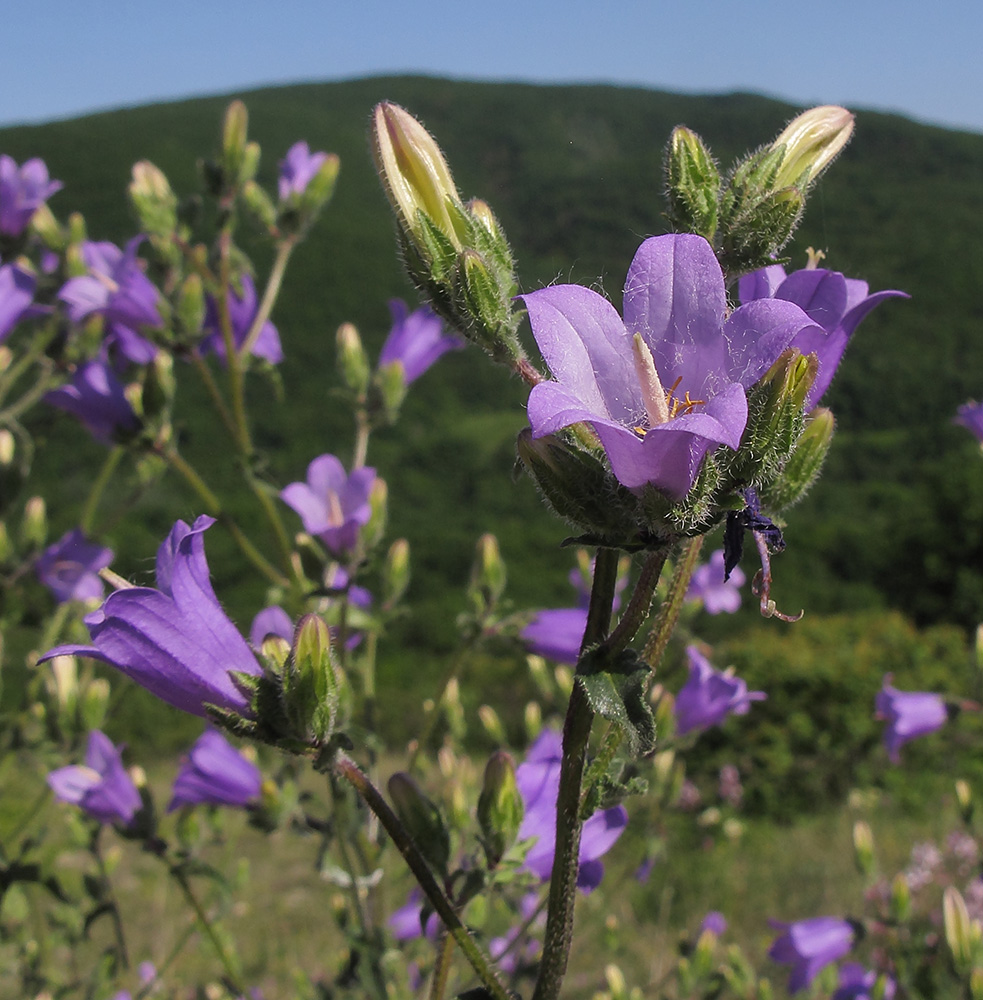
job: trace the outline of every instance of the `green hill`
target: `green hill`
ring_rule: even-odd
[[[840,427],[825,477],[790,518],[787,553],[776,563],[775,597],[790,610],[836,611],[890,605],[922,621],[949,620],[968,626],[983,618],[983,465],[974,440],[950,422],[957,404],[983,391],[978,239],[983,231],[983,137],[919,125],[897,116],[859,112],[854,141],[817,189],[790,256],[799,267],[808,244],[828,250],[827,265],[869,281],[872,289],[904,288],[913,300],[885,304],[864,322],[827,399]],[[342,170],[335,200],[295,258],[274,318],[287,350],[282,375],[289,407],[255,396],[271,420],[257,428],[257,440],[281,480],[300,478],[310,458],[325,451],[348,455],[352,431],[331,397],[335,328],[353,320],[374,352],[388,330],[387,299],[413,296],[397,263],[390,213],[372,169],[367,138],[370,110],[382,98],[407,106],[440,140],[464,196],[479,195],[492,205],[512,240],[525,290],[559,279],[599,285],[618,304],[626,268],[641,238],[665,231],[661,200],[661,153],[672,126],[684,122],[703,136],[723,162],[776,134],[798,108],[746,93],[705,98],[603,86],[548,87],[400,77],[268,89],[239,94],[250,110],[250,134],[264,146],[260,180],[273,183],[279,158],[297,138],[341,156]],[[556,548],[565,529],[543,511],[530,483],[512,478],[514,436],[524,424],[524,388],[470,349],[445,359],[412,388],[400,426],[376,436],[370,457],[390,483],[392,534],[409,537],[414,551],[414,598],[430,610],[414,639],[434,649],[450,634],[477,535],[488,529],[500,536],[516,601],[564,601],[569,556]],[[40,155],[66,187],[52,203],[59,215],[83,211],[92,238],[123,241],[135,231],[123,195],[134,160],[151,159],[182,194],[197,189],[195,159],[213,150],[227,96],[106,113],[72,121],[0,130],[0,149],[18,160]],[[76,484],[98,458],[97,448],[54,416],[42,419],[37,475],[60,485],[62,506],[51,503],[55,529],[73,524]],[[144,502],[139,519],[116,530],[121,572],[144,572],[176,509],[189,517],[197,511],[175,491]],[[242,619],[257,608],[262,594],[234,590],[238,567],[217,538],[208,540],[218,588]],[[191,425],[189,447],[222,475],[220,454],[210,456],[208,428]]]

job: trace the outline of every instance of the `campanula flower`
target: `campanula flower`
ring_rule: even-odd
[[[265,639],[269,636],[274,636],[282,638],[289,642],[293,641],[294,626],[290,617],[280,606],[270,606],[257,613],[252,622],[250,629],[250,643],[254,649],[260,650]]]
[[[241,349],[258,311],[258,305],[255,286],[252,277],[247,273],[243,273],[240,280],[241,294],[231,287],[227,297],[234,343]],[[202,354],[214,353],[225,359],[225,345],[221,330],[218,307],[214,299],[209,297],[206,306],[206,314],[203,328],[207,335],[200,344]],[[279,364],[283,359],[283,353],[277,329],[270,320],[266,320],[252,349],[253,354],[273,364]]]
[[[93,730],[89,736],[84,765],[73,765],[57,769],[48,775],[48,783],[58,800],[77,805],[101,823],[129,823],[141,805],[141,796],[122,763],[119,749],[101,731]]]
[[[32,303],[36,282],[35,278],[29,271],[11,264],[0,266],[0,343],[4,340],[18,322],[28,310]]]
[[[410,893],[406,903],[391,914],[387,922],[396,941],[404,941],[423,936],[424,929],[420,922],[423,910],[423,894],[419,888],[414,888]],[[441,927],[441,922],[439,917],[435,912],[431,912],[428,917],[425,929],[426,937],[431,940],[436,940]]]
[[[796,304],[773,299],[751,302],[728,315],[724,279],[711,246],[701,237],[685,234],[650,238],[641,245],[629,269],[624,296],[624,322],[606,298],[578,285],[556,285],[523,296],[534,335],[555,380],[536,384],[529,397],[528,414],[534,437],[541,437],[582,421],[590,422],[599,437],[617,479],[631,490],[650,484],[674,498],[682,498],[692,486],[707,452],[721,444],[737,450],[748,418],[746,390],[755,383],[794,339],[814,325]]]
[[[25,230],[38,207],[48,198],[63,187],[62,182],[49,180],[46,164],[39,158],[28,159],[20,168],[9,155],[0,155],[0,234],[17,237]]]
[[[406,303],[398,299],[392,299],[389,304],[393,322],[391,330],[382,348],[379,359],[379,367],[397,363],[402,366],[404,383],[408,385],[420,376],[441,356],[449,351],[463,348],[465,342],[457,336],[443,333],[443,321],[426,305],[409,313]]]
[[[293,194],[302,195],[311,181],[329,155],[324,152],[311,152],[307,141],[300,141],[291,146],[281,163],[278,181],[278,190],[280,201],[285,201]]]
[[[191,527],[178,520],[157,552],[156,569],[157,589],[142,587],[125,588],[110,595],[100,609],[84,617],[94,644],[60,646],[43,655],[42,661],[63,654],[86,656],[107,662],[166,702],[189,713],[205,716],[207,704],[248,716],[249,700],[232,678],[231,672],[259,675],[262,671],[244,639],[223,611],[212,589],[204,548],[203,534],[215,520],[202,514]]]
[[[727,930],[727,920],[720,911],[709,911],[705,916],[700,926],[700,933],[708,931],[719,937]]]
[[[688,680],[675,699],[676,730],[678,735],[720,724],[728,714],[747,714],[752,701],[764,700],[767,696],[762,692],[749,692],[745,681],[730,674],[716,670],[694,645],[686,647],[690,671]]]
[[[163,322],[157,307],[159,292],[143,272],[136,252],[145,237],[137,236],[130,240],[122,250],[111,242],[83,242],[80,254],[90,273],[86,275],[70,278],[59,292],[59,298],[66,304],[68,317],[73,323],[79,323],[90,315],[98,313],[105,317],[107,347],[114,348],[127,359],[138,364],[148,364],[156,354],[156,348],[138,332],[142,326],[160,327]]]
[[[560,768],[562,756],[562,739],[560,733],[545,729],[530,747],[525,760],[516,770],[516,780],[524,805],[524,815],[518,834],[518,841],[537,838],[526,856],[522,866],[544,880],[550,879],[554,857],[556,837],[556,804],[559,790]],[[587,894],[599,885],[604,869],[600,859],[614,844],[624,831],[628,818],[623,806],[619,805],[608,809],[598,810],[583,824],[579,856],[578,887]]]
[[[783,266],[775,264],[741,277],[738,288],[740,301],[745,304],[763,300],[792,302],[801,307],[813,324],[795,337],[790,345],[805,354],[816,353],[819,363],[818,374],[806,397],[806,410],[815,406],[829,387],[849,341],[857,327],[867,314],[886,299],[897,297],[908,298],[907,294],[896,289],[869,294],[868,282],[844,277],[842,273],[819,268],[804,268],[787,275]]]
[[[44,401],[75,416],[97,440],[109,444],[122,435],[136,430],[139,426],[139,421],[125,394],[124,387],[105,363],[93,360],[79,367],[70,382],[45,394]]]
[[[877,717],[885,720],[887,724],[884,734],[884,743],[892,763],[898,763],[900,759],[900,747],[908,740],[937,731],[948,719],[946,704],[942,696],[928,692],[906,692],[895,689],[891,683],[892,677],[889,673],[884,679],[882,689],[877,696],[875,704]]]
[[[876,971],[865,969],[860,963],[845,963],[840,967],[838,987],[831,1000],[876,1000],[894,1000],[896,992],[896,982],[889,976],[885,977],[882,991],[876,992],[879,977]]]
[[[953,418],[953,422],[967,429],[983,444],[983,404],[975,401],[970,401],[958,407],[957,416]],[[2,320],[0,320],[0,335],[2,335]]]
[[[724,612],[733,613],[737,611],[741,603],[740,587],[745,583],[745,576],[738,566],[734,568],[726,580],[723,549],[713,552],[708,562],[699,566],[693,573],[686,595],[686,600],[701,601],[707,613],[714,615]]]
[[[789,992],[795,992],[811,984],[820,971],[826,966],[847,954],[854,944],[855,930],[851,923],[839,917],[820,917],[789,923],[771,922],[776,929],[783,929],[783,933],[773,942],[768,954],[773,961],[792,966],[788,987]]]
[[[333,555],[342,558],[355,548],[360,530],[371,518],[370,494],[376,477],[374,468],[362,467],[348,475],[339,459],[332,455],[326,454],[314,459],[308,466],[306,482],[291,483],[281,491],[280,498],[301,517],[306,532],[321,539]]]
[[[204,804],[237,807],[245,807],[259,798],[262,784],[262,776],[258,768],[231,745],[222,734],[214,730],[206,730],[183,759],[173,787],[172,798],[167,808],[168,813],[186,805]]]
[[[74,600],[86,600],[103,597],[104,587],[98,571],[110,565],[113,557],[113,550],[88,541],[80,529],[76,528],[67,533],[58,541],[44,550],[38,558],[35,567],[38,578],[52,593],[59,603]]]

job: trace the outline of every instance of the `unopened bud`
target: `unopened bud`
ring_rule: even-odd
[[[298,623],[290,656],[281,676],[283,706],[290,728],[289,737],[307,746],[321,747],[328,741],[333,733],[340,700],[340,678],[332,662],[330,633],[324,620],[319,615],[307,614]]]
[[[65,236],[47,202],[42,202],[35,211],[30,222],[31,229],[39,235],[47,248],[56,252],[64,251],[66,244]]]
[[[407,385],[405,368],[403,362],[399,360],[395,360],[380,366],[376,374],[375,384],[378,390],[386,420],[390,423],[394,423],[398,416],[400,408],[407,394]]]
[[[383,570],[383,602],[387,607],[391,607],[397,603],[405,593],[410,581],[410,547],[407,539],[397,539],[390,547]]]
[[[321,210],[330,200],[333,195],[340,169],[340,159],[337,154],[327,153],[317,171],[308,183],[300,199],[300,208],[305,225],[309,225]]]
[[[477,813],[484,848],[489,866],[494,867],[515,841],[523,816],[524,806],[516,781],[516,771],[514,759],[507,752],[499,751],[492,755],[485,768],[483,785],[478,804]]]
[[[968,972],[973,960],[973,953],[971,919],[965,902],[961,894],[952,886],[948,886],[943,893],[943,917],[945,937],[952,954],[954,964],[961,975]]]
[[[856,864],[861,874],[869,879],[874,874],[875,868],[873,836],[869,824],[863,821],[857,821],[853,828],[853,844]]]
[[[8,429],[4,428],[0,430],[0,467],[9,467],[13,462],[15,454],[15,439],[12,433]]]
[[[141,230],[149,236],[155,236],[164,239],[169,238],[175,231],[177,224],[177,198],[163,172],[149,161],[139,161],[132,167],[132,179],[128,189],[130,200],[139,221]]]
[[[369,495],[370,517],[360,534],[362,542],[367,550],[374,548],[382,539],[385,534],[388,517],[388,488],[384,479],[376,477],[372,484]]]
[[[222,165],[227,182],[235,182],[239,177],[246,153],[248,125],[248,112],[244,103],[236,99],[227,107],[222,130]]]
[[[27,547],[39,548],[43,546],[47,537],[46,505],[44,499],[38,495],[28,499],[25,505],[23,518],[21,524],[21,543]]]
[[[974,807],[971,788],[967,781],[963,779],[958,779],[955,783],[955,787],[956,795],[961,817],[964,823],[969,825],[972,819]]]
[[[396,772],[388,780],[388,790],[398,817],[422,855],[438,875],[446,876],[450,852],[449,834],[439,809],[422,791],[413,779],[404,772]]]
[[[479,613],[485,613],[494,608],[504,591],[506,583],[506,568],[501,556],[497,540],[494,535],[486,533],[478,540],[469,588],[469,595]]]
[[[109,681],[105,678],[94,678],[85,686],[79,706],[80,723],[82,728],[86,730],[101,729],[105,722],[108,711],[111,692]]]
[[[542,729],[543,720],[542,715],[542,709],[539,703],[535,701],[531,701],[526,704],[523,718],[524,728],[526,737],[531,743],[539,735]]]
[[[463,247],[463,233],[460,217],[464,210],[450,171],[442,154],[434,139],[420,123],[401,107],[384,101],[376,106],[374,113],[373,150],[376,168],[403,231],[425,258],[429,256],[424,219],[458,251]]]
[[[911,908],[910,887],[903,873],[898,873],[892,882],[889,900],[889,909],[892,919],[898,923],[904,923],[911,917]]]
[[[488,735],[496,742],[502,744],[506,743],[507,739],[504,727],[498,714],[490,705],[484,704],[479,707],[478,712],[479,719]]]
[[[794,119],[772,143],[771,149],[782,150],[783,156],[773,184],[777,188],[794,186],[804,187],[814,182],[834,160],[851,138],[854,125],[854,115],[840,106],[821,106],[810,109]]]
[[[712,243],[716,229],[721,182],[718,168],[709,150],[697,134],[681,125],[673,130],[666,157],[666,171],[668,214],[674,231],[699,234]]]
[[[246,208],[257,221],[267,230],[273,230],[276,225],[277,218],[276,207],[267,192],[255,180],[251,179],[242,186],[242,199]]]
[[[760,492],[762,502],[768,509],[776,512],[783,511],[803,497],[818,477],[829,450],[835,427],[834,416],[829,409],[818,407],[808,415],[804,429],[796,442],[795,449],[777,478],[769,484],[765,484]]]
[[[370,374],[370,365],[357,329],[352,323],[344,323],[339,326],[336,334],[337,356],[339,368],[346,387],[357,396],[364,394],[368,386]]]
[[[176,316],[184,335],[192,339],[197,339],[203,326],[205,314],[205,296],[201,277],[195,273],[191,273],[185,278],[178,291],[176,306]]]

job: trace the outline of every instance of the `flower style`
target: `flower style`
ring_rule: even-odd
[[[156,571],[158,590],[145,587],[126,588],[109,595],[102,607],[84,618],[94,645],[63,645],[44,654],[42,661],[63,654],[87,656],[109,663],[167,703],[195,715],[204,716],[209,704],[249,716],[249,700],[233,679],[232,672],[260,675],[261,669],[245,641],[223,611],[212,589],[202,536],[215,519],[202,514],[191,527],[178,520],[157,552]]]
[[[292,195],[302,195],[311,181],[328,157],[326,152],[311,152],[307,141],[297,141],[288,151],[281,163],[278,184],[278,193],[281,201],[285,201]]]
[[[141,805],[141,796],[122,763],[119,749],[101,731],[93,730],[89,736],[84,765],[73,765],[57,769],[48,775],[48,783],[57,798],[61,801],[77,805],[101,823],[129,823]]]
[[[970,401],[958,407],[957,416],[953,418],[953,422],[964,427],[969,431],[983,444],[983,404],[975,401]],[[2,318],[0,318],[0,336],[3,329]]]
[[[466,342],[453,334],[444,334],[442,322],[427,305],[410,313],[405,302],[395,298],[389,302],[393,325],[380,353],[379,367],[397,363],[402,366],[404,383],[408,385],[414,381],[445,353],[463,348]]]
[[[251,276],[244,272],[240,278],[241,296],[234,289],[230,287],[227,298],[234,343],[240,349],[244,343],[258,312],[258,306],[255,285]],[[214,353],[225,359],[225,345],[222,333],[217,305],[214,299],[209,296],[203,329],[208,334],[201,342],[200,349],[203,354]],[[270,320],[266,319],[252,349],[253,354],[273,364],[279,364],[284,358],[278,331]]]
[[[686,600],[692,601],[701,600],[707,613],[714,615],[724,612],[733,613],[737,611],[741,603],[740,587],[745,583],[745,574],[737,567],[732,569],[729,577],[725,578],[725,568],[724,551],[720,549],[713,552],[708,562],[698,567],[693,573],[686,595]]]
[[[216,730],[206,730],[183,759],[173,787],[172,798],[166,810],[170,812],[187,805],[203,804],[236,807],[245,807],[259,798],[262,784],[262,775],[256,765],[241,754]]]
[[[854,943],[854,927],[847,921],[837,917],[818,917],[790,923],[771,921],[773,927],[785,930],[772,944],[768,954],[771,959],[781,964],[791,965],[792,969],[788,983],[788,990],[793,993],[811,984],[822,968],[847,954]]]
[[[281,491],[280,497],[302,518],[305,531],[321,539],[332,554],[341,559],[355,548],[360,530],[371,518],[370,494],[376,477],[374,468],[362,467],[347,475],[338,457],[327,454],[314,459],[308,466],[306,483],[291,483]]]
[[[38,578],[52,593],[59,603],[75,600],[86,600],[103,597],[104,585],[98,574],[101,569],[108,567],[113,557],[113,550],[88,541],[80,529],[76,528],[67,533],[57,542],[50,546],[38,557],[35,567]]]
[[[894,764],[900,761],[900,747],[908,740],[937,731],[949,719],[946,704],[942,696],[928,692],[906,692],[895,689],[891,684],[892,674],[884,677],[882,689],[878,694],[875,702],[876,716],[888,722],[884,734],[884,742],[890,759]]]
[[[803,354],[816,353],[819,363],[818,374],[806,398],[806,410],[813,408],[828,389],[850,339],[859,324],[869,312],[886,299],[897,297],[909,298],[903,291],[887,290],[870,294],[867,282],[844,277],[842,273],[819,268],[804,268],[787,275],[782,265],[772,265],[741,277],[739,284],[739,299],[744,304],[765,300],[794,302],[807,314],[813,325],[803,330],[793,339],[791,346],[800,350]]]
[[[0,266],[0,343],[4,340],[31,305],[36,283],[34,276],[29,271],[11,264]]]
[[[524,805],[524,816],[517,836],[519,841],[534,837],[536,841],[526,855],[522,866],[544,880],[550,879],[554,859],[556,836],[556,811],[562,754],[562,739],[560,733],[545,729],[528,750],[525,761],[516,769],[516,780]],[[603,864],[599,859],[616,843],[627,823],[627,811],[619,805],[608,809],[598,810],[583,825],[579,855],[578,887],[587,894],[598,886],[603,876]]]
[[[748,417],[746,390],[764,374],[786,347],[815,324],[795,304],[774,299],[752,302],[727,315],[724,279],[711,247],[702,237],[685,234],[650,238],[641,245],[629,269],[624,296],[624,322],[606,298],[578,285],[557,285],[522,296],[538,345],[556,380],[535,385],[529,397],[528,414],[534,437],[541,437],[584,420],[592,424],[606,452],[616,478],[631,490],[650,484],[674,498],[683,498],[693,484],[707,451],[720,445],[738,449]]]
[[[50,181],[46,164],[39,158],[28,159],[20,168],[9,155],[0,155],[0,233],[9,236],[19,236],[28,226],[36,210],[44,201],[63,187],[61,181]]]
[[[676,731],[678,735],[720,724],[728,714],[747,714],[752,701],[764,700],[767,696],[762,692],[749,692],[745,681],[730,674],[716,670],[694,645],[686,649],[690,668],[689,678],[677,696],[675,702]]]
[[[70,383],[59,387],[45,394],[44,399],[49,404],[73,414],[96,439],[104,443],[111,444],[120,436],[136,430],[139,426],[139,421],[125,394],[124,387],[105,363],[94,360],[79,367]]]
[[[156,356],[156,347],[137,332],[141,326],[160,327],[163,321],[157,308],[159,292],[142,270],[136,252],[145,237],[137,236],[130,240],[122,250],[111,242],[83,242],[80,254],[90,274],[69,279],[59,292],[59,297],[66,305],[69,319],[77,324],[90,315],[98,313],[104,316],[106,325],[106,344],[116,348],[127,359],[137,364],[147,364]]]

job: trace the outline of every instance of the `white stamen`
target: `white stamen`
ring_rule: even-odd
[[[651,427],[667,422],[670,415],[665,391],[660,380],[651,352],[640,334],[635,333],[632,346],[635,366],[642,392],[644,404],[648,418]]]

